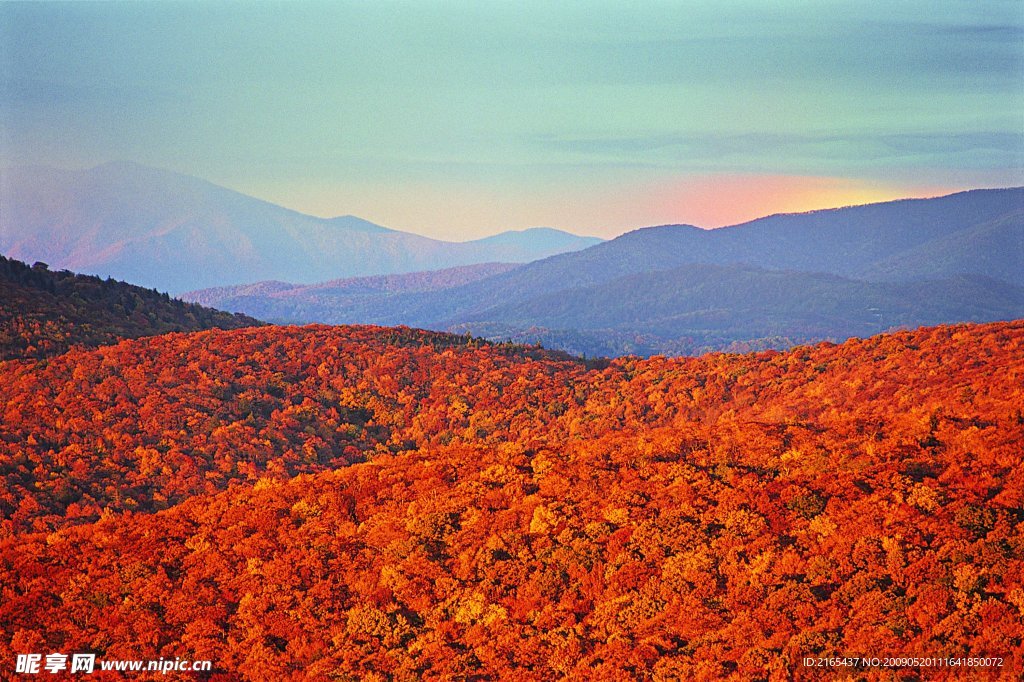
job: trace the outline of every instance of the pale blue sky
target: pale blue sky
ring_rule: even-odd
[[[834,2],[793,0],[786,2],[532,2],[0,3],[0,161],[4,166],[38,163],[75,168],[121,158],[188,173],[307,212],[325,215],[352,213],[389,226],[438,236],[459,238],[542,224],[606,236],[646,224],[683,221],[712,226],[769,212],[976,187],[1024,184],[1024,2],[939,0]]]

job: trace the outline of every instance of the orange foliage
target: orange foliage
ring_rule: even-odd
[[[306,327],[175,334],[50,359],[0,365],[5,400],[0,427],[3,533],[0,554],[0,660],[11,660],[27,643],[116,657],[213,659],[220,679],[417,679],[422,677],[544,679],[775,679],[828,677],[837,670],[801,668],[803,656],[999,656],[1010,676],[1022,670],[1024,468],[1024,322],[935,328],[780,352],[679,359],[620,359],[598,368],[554,354],[405,329]],[[946,669],[933,676],[961,678],[964,670]]]

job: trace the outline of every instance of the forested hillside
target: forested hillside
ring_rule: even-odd
[[[88,650],[105,657],[210,659],[218,670],[211,679],[554,679],[831,679],[835,670],[802,667],[805,656],[990,656],[1003,662],[997,672],[1011,678],[1022,670],[1024,595],[1024,478],[1019,460],[1024,433],[1024,322],[932,328],[780,352],[590,363],[542,351],[404,329],[280,327],[167,335],[0,368],[6,398],[0,423],[3,535],[0,545],[0,658],[27,651]],[[963,679],[975,673],[960,667],[922,671],[929,678]]]
[[[116,281],[62,271],[52,272],[45,264],[37,263],[33,266],[0,256],[0,360],[19,358],[42,358],[62,353],[74,346],[91,347],[112,343],[120,339],[160,334],[172,331],[193,331],[213,328],[232,329],[262,324],[257,320],[241,314],[232,314],[171,298],[166,294]]]

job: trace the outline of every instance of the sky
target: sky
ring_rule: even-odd
[[[667,2],[172,2],[0,2],[0,168],[31,164],[83,169],[114,160],[128,160],[193,175],[300,211],[326,217],[351,214],[394,228],[446,239],[468,239],[507,230],[546,225],[606,238],[640,226],[674,223],[719,227],[764,215],[1024,183],[1024,3],[1017,0],[790,0]]]

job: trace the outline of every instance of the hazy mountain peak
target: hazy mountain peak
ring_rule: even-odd
[[[462,273],[429,273],[399,278],[374,278],[277,291],[232,290],[197,293],[195,300],[273,320],[402,324],[527,341],[587,354],[687,353],[732,347],[738,340],[753,347],[782,346],[819,339],[869,334],[896,326],[1018,318],[1024,309],[1024,192],[993,191],[906,202],[894,202],[822,212],[773,216],[741,226],[707,230],[685,224],[643,228],[587,249],[553,256],[511,269]]]
[[[95,166],[83,172],[84,177],[101,178],[107,181],[118,181],[160,183],[172,183],[177,186],[183,183],[194,183],[216,188],[214,184],[196,177],[168,169],[154,167],[127,160],[113,160]],[[231,191],[226,188],[220,188],[226,191]]]
[[[615,238],[615,240],[620,240],[624,238],[641,238],[649,236],[656,233],[665,234],[673,233],[678,234],[688,233],[697,234],[710,232],[711,230],[688,224],[667,224],[663,225],[643,227],[628,231]]]
[[[95,165],[90,170],[94,172],[99,171],[132,171],[161,172],[172,173],[172,171],[168,171],[129,160],[120,159],[116,159]]]
[[[525,262],[592,245],[599,240],[555,232],[530,232],[457,244],[393,230],[351,215],[325,219],[307,215],[189,176],[120,159],[81,171],[11,169],[4,174],[2,188],[3,221],[0,225],[0,252],[30,262],[41,260],[55,266],[118,279],[174,292],[264,280],[310,283],[346,277],[425,271],[484,262]]]
[[[397,231],[380,225],[353,215],[347,214],[329,219],[329,223],[334,226],[346,229],[367,232],[397,232]]]
[[[590,247],[604,241],[595,237],[584,237],[566,231],[548,227],[534,227],[520,230],[510,230],[466,243],[513,246],[527,244],[543,244],[554,251],[575,250],[577,249],[561,249],[562,246],[574,244],[583,244]]]

